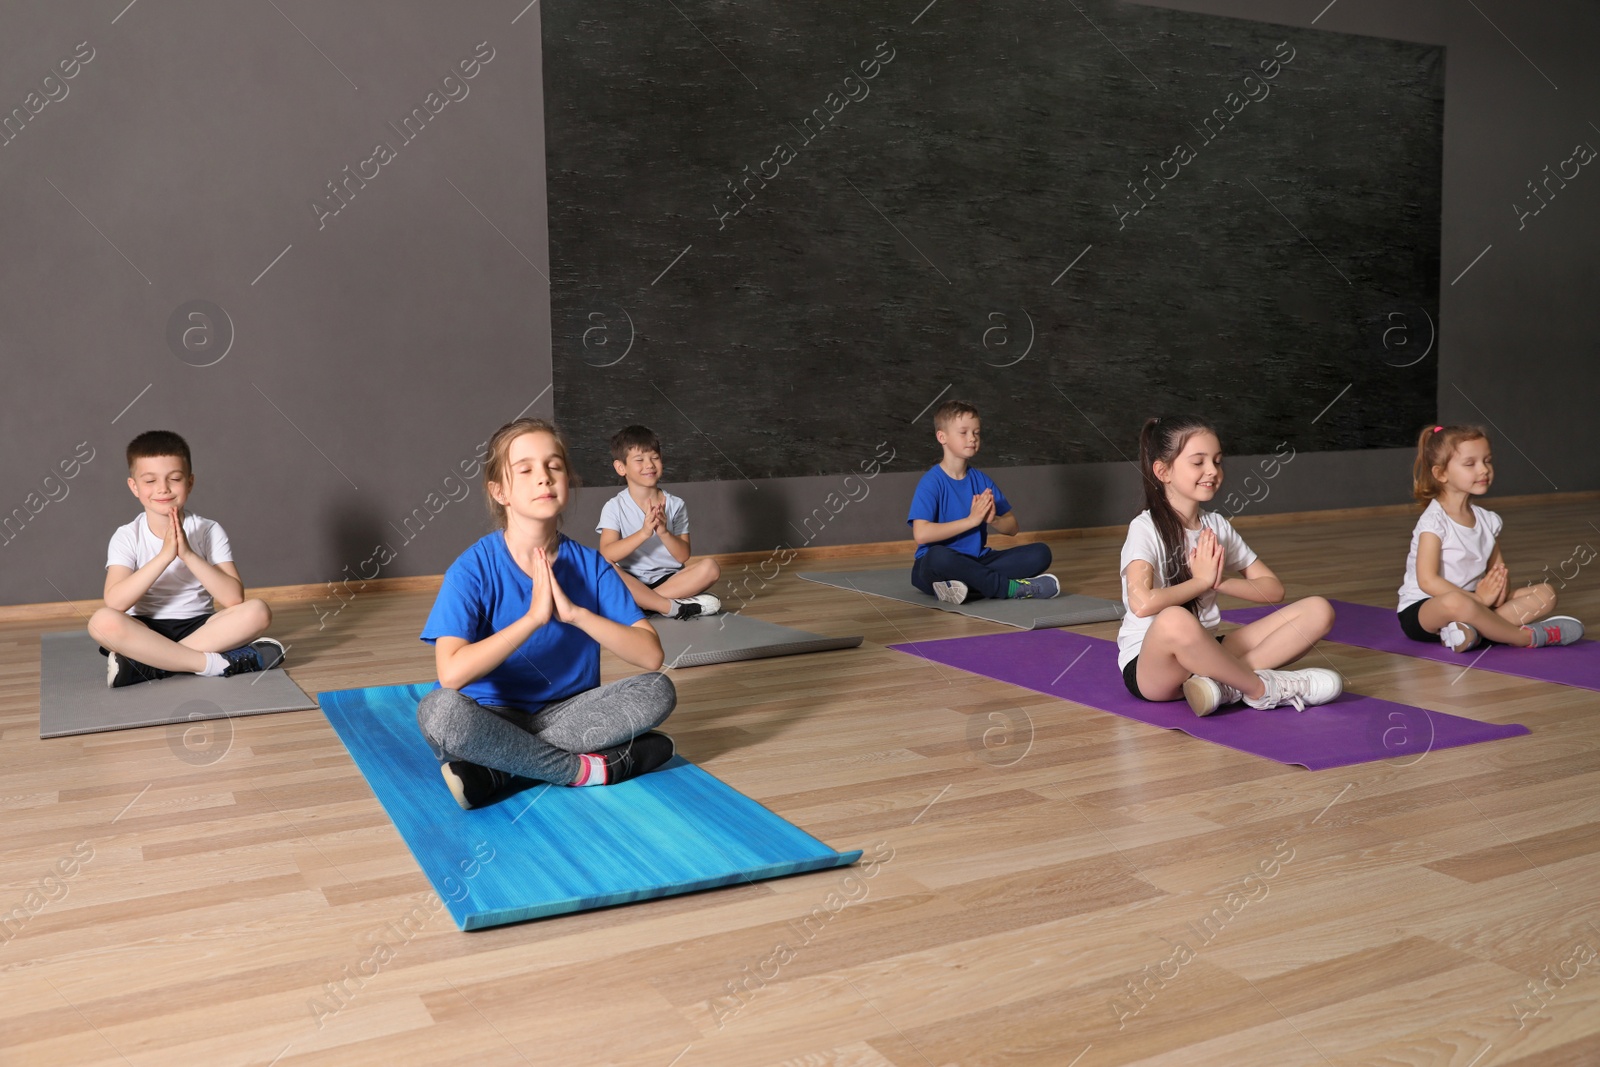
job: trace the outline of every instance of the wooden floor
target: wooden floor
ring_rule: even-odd
[[[1335,666],[1359,692],[1480,719],[1529,725],[1531,736],[1312,774],[890,652],[891,641],[994,632],[991,625],[802,582],[787,571],[746,608],[750,615],[830,634],[865,633],[861,649],[674,672],[681,702],[668,727],[687,757],[837,848],[866,848],[872,864],[463,935],[440,910],[408,941],[389,928],[432,892],[320,711],[261,716],[182,732],[158,728],[39,741],[38,634],[61,620],[0,626],[0,917],[20,907],[26,920],[0,932],[0,1063],[75,1065],[546,1065],[936,1067],[979,1064],[1554,1065],[1600,1064],[1600,694],[1325,643],[1311,658]],[[292,644],[290,673],[307,692],[431,679],[431,654],[416,639],[431,593],[360,595],[320,632],[309,602],[280,604],[275,634]],[[1290,592],[1392,605],[1412,520],[1402,515],[1244,528]],[[1594,501],[1507,506],[1504,545],[1516,584],[1600,541]],[[1056,572],[1071,589],[1114,598],[1118,537],[1058,541]],[[1600,560],[1571,581],[1565,605],[1600,630]],[[812,569],[890,565],[874,558]]]

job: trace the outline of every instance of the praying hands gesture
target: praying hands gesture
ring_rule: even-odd
[[[175,506],[168,511],[168,528],[162,539],[162,549],[160,555],[167,565],[176,559],[182,559],[187,565],[196,556],[187,539],[183,527],[183,514],[181,509]]]
[[[1201,532],[1194,548],[1189,555],[1189,565],[1192,577],[1205,581],[1210,589],[1217,589],[1222,582],[1225,556],[1223,548],[1214,531],[1209,527],[1205,527]]]
[[[983,492],[973,496],[969,519],[974,520],[973,525],[980,526],[994,521],[996,504],[993,490],[987,489]]]
[[[527,615],[535,630],[553,619],[570,624],[576,624],[579,610],[571,602],[561,588],[553,572],[550,556],[546,549],[535,549],[534,568],[530,575],[533,583]]]
[[[1490,565],[1485,574],[1478,584],[1475,593],[1476,598],[1491,610],[1497,608],[1505,602],[1508,591],[1508,571],[1503,562],[1497,562]]]
[[[668,529],[665,512],[665,504],[664,500],[651,505],[646,515],[645,528],[658,535],[663,531]]]

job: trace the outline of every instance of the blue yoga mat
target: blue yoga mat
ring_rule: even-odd
[[[421,684],[319,693],[321,708],[462,931],[852,864],[861,851],[837,852],[679,756],[657,771],[619,785],[578,789],[537,784],[487,807],[465,812],[454,801],[416,724],[416,706],[432,686]]]

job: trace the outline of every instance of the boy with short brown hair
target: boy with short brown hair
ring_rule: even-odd
[[[147,431],[128,444],[129,488],[144,508],[140,515],[114,533],[108,548],[104,594],[105,604],[89,620],[88,629],[108,658],[107,685],[114,688],[185,673],[207,676],[227,676],[281,666],[285,648],[275,640],[262,637],[271,621],[271,609],[260,599],[246,599],[227,536],[218,523],[183,510],[194,484],[189,447],[182,437],[170,431]]]

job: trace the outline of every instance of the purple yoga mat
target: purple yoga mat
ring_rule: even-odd
[[[1332,600],[1336,613],[1335,624],[1325,640],[1417,658],[1586,689],[1600,691],[1600,643],[1586,638],[1572,645],[1550,648],[1522,648],[1496,645],[1464,654],[1449,651],[1440,644],[1415,641],[1405,636],[1392,609]],[[1223,612],[1224,620],[1243,625],[1273,612],[1275,604]]]
[[[1297,712],[1292,706],[1263,712],[1240,705],[1198,718],[1183,700],[1159,703],[1140,700],[1128,693],[1116,666],[1116,643],[1058,629],[1051,629],[891,645],[896,650],[1159,727],[1181,730],[1197,738],[1272,760],[1316,770],[1391,758],[1417,759],[1429,751],[1530,733],[1525,726],[1492,724],[1346,692],[1335,702]]]

